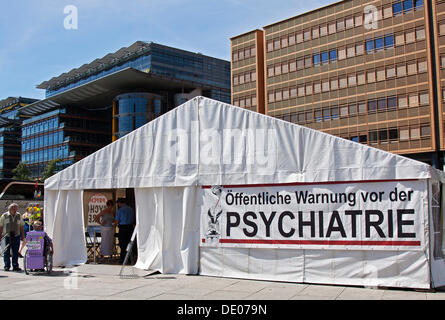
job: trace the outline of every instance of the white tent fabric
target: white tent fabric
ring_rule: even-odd
[[[197,97],[125,136],[62,171],[45,181],[45,226],[54,240],[56,247],[55,261],[59,266],[86,262],[85,243],[83,236],[82,190],[98,189],[135,188],[138,233],[138,268],[158,270],[164,273],[188,273],[303,282],[356,284],[419,287],[429,287],[428,251],[351,251],[225,248],[200,248],[200,186],[218,185],[277,184],[300,182],[359,181],[400,180],[406,179],[427,180],[433,176],[443,181],[443,175],[426,164],[270,117],[202,97]],[[380,262],[378,275],[369,267],[370,261]],[[429,246],[428,216],[425,225],[425,246]]]
[[[132,187],[136,188],[201,185],[223,185],[296,182],[372,180],[403,179],[425,179],[431,177],[430,167],[426,164],[280,120],[202,97],[197,97],[114,142],[57,174],[45,181],[45,190],[76,190]],[[248,147],[255,144],[255,150]]]

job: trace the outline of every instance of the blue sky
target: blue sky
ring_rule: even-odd
[[[128,0],[23,0],[19,1],[2,1],[0,13],[0,100],[12,96],[20,96],[40,99],[44,97],[44,90],[36,89],[37,84],[113,52],[138,40],[150,41],[223,59],[230,60],[230,37],[258,28],[334,2],[334,0],[315,0],[309,1],[293,0]],[[64,21],[67,16],[64,12],[64,8],[69,5],[74,5],[78,10],[78,30],[68,30],[64,28]]]

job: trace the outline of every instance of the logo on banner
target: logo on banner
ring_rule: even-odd
[[[214,199],[215,204],[210,208],[209,208],[207,212],[208,218],[208,228],[206,234],[206,239],[211,241],[215,239],[219,240],[221,234],[220,230],[220,226],[219,219],[223,212],[222,208],[219,204],[222,196],[222,186],[213,186],[211,189],[211,193]]]

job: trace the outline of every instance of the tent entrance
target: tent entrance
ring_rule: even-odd
[[[102,210],[106,208],[106,202],[111,199],[114,203],[113,215],[115,218],[118,209],[116,203],[117,199],[121,198],[125,198],[129,206],[135,209],[135,204],[134,189],[98,189],[84,190],[83,195],[84,223],[85,239],[87,255],[87,263],[114,264],[119,264],[120,252],[118,237],[118,227],[105,228],[101,226],[102,219],[98,221],[94,219]]]

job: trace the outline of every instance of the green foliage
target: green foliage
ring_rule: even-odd
[[[29,176],[31,176],[32,172],[24,162],[19,162],[19,163],[16,168],[12,170],[13,174],[14,174],[13,179],[18,180],[30,181],[33,179]]]
[[[48,162],[43,173],[42,174],[41,180],[44,181],[48,178],[55,174],[57,169],[57,163],[61,161],[60,159],[55,159],[57,160],[52,160]]]

